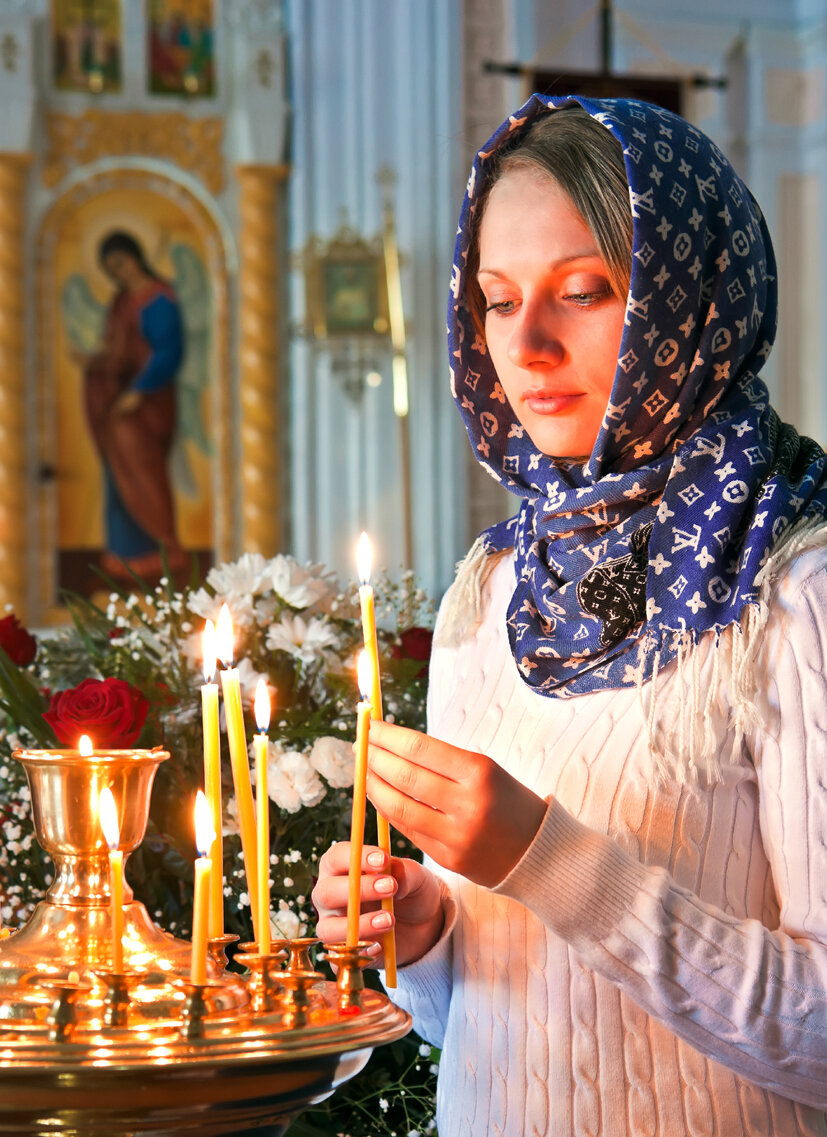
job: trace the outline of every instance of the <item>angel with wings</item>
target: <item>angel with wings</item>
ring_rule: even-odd
[[[100,264],[117,289],[107,308],[95,299],[84,276],[70,276],[63,289],[62,306],[75,361],[83,369],[85,410],[88,426],[103,467],[105,539],[106,547],[100,564],[112,577],[131,579],[130,570],[147,580],[162,575],[165,562],[173,573],[187,563],[176,532],[173,481],[185,492],[192,488],[181,437],[184,432],[206,453],[210,449],[203,421],[200,395],[206,376],[207,293],[203,270],[195,253],[186,246],[174,246],[170,253],[176,272],[176,286],[157,275],[134,235],[116,230],[103,237],[98,252]]]

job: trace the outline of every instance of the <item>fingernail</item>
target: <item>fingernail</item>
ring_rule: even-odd
[[[390,913],[382,911],[376,914],[371,921],[371,926],[375,929],[387,929],[391,926],[392,920]]]
[[[368,864],[374,867],[382,867],[385,862],[385,854],[382,852],[373,852],[368,855],[367,860]]]
[[[395,883],[392,877],[383,877],[375,880],[374,888],[377,893],[384,894],[389,894],[394,891]]]
[[[370,956],[374,956],[378,955],[382,948],[381,944],[377,942],[373,942],[365,949]]]

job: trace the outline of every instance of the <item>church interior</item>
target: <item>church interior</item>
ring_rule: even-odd
[[[442,1047],[395,996],[396,940],[384,924],[382,987],[358,929],[358,869],[367,823],[387,862],[429,847],[397,832],[371,803],[368,742],[388,725],[419,732],[436,723],[476,755],[524,696],[494,691],[485,655],[440,665],[446,693],[426,691],[434,615],[456,575],[479,613],[485,577],[477,535],[519,510],[514,483],[479,466],[488,443],[457,415],[477,408],[451,390],[457,347],[445,334],[457,306],[457,217],[480,147],[532,94],[643,101],[685,118],[728,157],[774,239],[779,328],[760,370],[774,408],[810,458],[827,440],[825,272],[827,261],[827,0],[188,0],[0,0],[0,361],[0,1134],[249,1134],[256,1137],[419,1137],[437,1132],[436,1077]],[[704,631],[730,644],[698,590],[663,648],[665,702],[654,707],[659,662],[598,674],[610,689],[605,720],[621,740],[635,697],[645,712],[627,750],[658,763],[650,792],[603,738],[593,752],[622,768],[617,796],[594,821],[592,752],[577,738],[569,765],[525,803],[556,799],[603,836],[622,814],[621,856],[653,839],[656,803],[673,792],[674,845],[651,863],[680,868],[723,822],[702,796],[706,775],[732,790],[732,864],[744,851],[754,785],[711,750],[718,671],[695,647]],[[615,1019],[571,963],[571,1124],[548,1137],[734,1136],[707,1100],[728,1092],[693,1063],[698,1036],[622,1003]],[[597,700],[576,643],[558,679],[557,609],[532,597],[507,612],[514,676]],[[586,1076],[583,1037],[603,1027],[639,1074],[644,1035],[659,1065],[674,1027],[685,1113],[676,1121],[652,1072],[629,1116],[613,1128],[610,1063]],[[795,1116],[749,1095],[762,1050],[738,1083],[746,1135],[822,1133],[825,1095],[756,1076],[767,1101],[793,1099]],[[749,667],[764,655],[765,593],[730,653],[736,707],[724,737],[736,750],[756,725]],[[481,875],[457,888],[480,921],[513,920],[481,964],[499,992],[510,942],[523,933],[522,894],[496,895]],[[348,838],[358,852],[349,869],[347,941],[319,944],[314,927],[325,919],[323,851]],[[440,1103],[443,1137],[520,1137],[491,1042],[490,1130]],[[744,870],[745,894],[784,923],[786,884],[773,893],[773,865]],[[802,917],[795,949],[825,939],[822,893]],[[624,579],[617,586],[642,621],[656,621],[659,607]],[[561,748],[580,728],[566,698],[553,700]],[[749,832],[771,842],[780,781]],[[453,702],[454,681],[473,686],[474,734]],[[646,552],[634,541],[607,564],[633,575]],[[663,788],[678,730],[691,766]],[[208,821],[195,855],[191,802],[203,788]],[[121,826],[105,839],[102,790],[111,785]],[[584,611],[603,618],[605,594],[577,588]],[[468,1089],[473,1076],[444,1057],[442,1075]],[[161,1075],[172,1062],[182,1074],[179,1102]],[[490,1020],[506,1023],[514,1008],[493,996]],[[146,1080],[140,1103],[116,1069]],[[670,704],[673,670],[692,694]],[[818,826],[790,808],[790,830]],[[74,1070],[72,1104],[56,1071]],[[827,1055],[827,1015],[812,1028]],[[370,895],[374,910],[393,914],[393,900]],[[484,997],[462,1027],[471,1038]],[[742,902],[725,897],[723,926]],[[370,656],[357,685],[356,649]],[[565,577],[551,558],[549,590]],[[526,1073],[525,1118],[536,1091]],[[531,546],[521,580],[535,579]]]

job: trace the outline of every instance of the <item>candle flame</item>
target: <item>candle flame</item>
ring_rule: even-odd
[[[371,697],[372,683],[373,677],[372,673],[373,669],[372,662],[370,655],[366,650],[362,650],[359,654],[357,662],[357,679],[362,698],[365,702],[369,702]]]
[[[266,682],[263,677],[258,680],[254,702],[254,713],[257,726],[260,731],[266,732],[270,726],[271,708],[270,697]]]
[[[212,681],[216,668],[217,656],[215,623],[211,620],[207,620],[202,636],[203,673],[205,684]]]
[[[94,749],[92,741],[88,735],[85,734],[81,736],[78,744],[78,748],[80,756],[88,757],[92,756]]]
[[[201,856],[207,856],[216,837],[209,805],[205,795],[200,789],[196,795],[195,814],[195,825],[196,845]]]
[[[100,793],[99,802],[99,815],[105,839],[111,851],[115,851],[118,847],[120,837],[117,810],[112,792],[109,787],[105,787]]]
[[[357,573],[362,584],[367,584],[370,579],[373,555],[371,542],[366,532],[362,532],[358,540],[356,557],[357,563]]]
[[[234,637],[232,619],[228,605],[224,603],[221,607],[216,628],[216,651],[218,657],[226,667],[232,667],[234,656]]]

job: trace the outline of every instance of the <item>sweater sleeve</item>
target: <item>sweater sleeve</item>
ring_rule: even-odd
[[[787,573],[777,589],[756,663],[761,689],[757,704],[762,724],[751,739],[759,790],[761,832],[780,903],[779,926],[770,929],[755,919],[737,919],[678,885],[665,869],[642,865],[606,836],[589,829],[552,799],[538,834],[520,862],[496,890],[523,903],[577,951],[586,964],[622,988],[640,1006],[699,1051],[767,1089],[816,1108],[827,1109],[827,792],[827,568],[803,578],[800,570]]]
[[[420,959],[397,970],[397,988],[387,990],[394,1002],[410,1013],[417,1033],[434,1046],[442,1048],[452,992],[453,933],[457,915],[456,905],[447,883],[440,877],[440,881],[445,919],[442,935],[435,945]],[[386,976],[383,970],[379,975],[384,984]],[[432,871],[435,866],[428,864]]]

